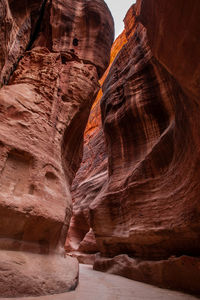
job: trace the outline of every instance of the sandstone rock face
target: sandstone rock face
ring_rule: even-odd
[[[199,70],[198,66],[199,60],[196,56],[200,49],[199,40],[195,37],[199,36],[199,27],[198,18],[200,11],[200,4],[196,1],[189,11],[188,5],[182,3],[180,8],[177,1],[176,5],[170,1],[145,1],[138,1],[137,6],[132,6],[125,20],[125,25],[128,42],[124,46],[113,63],[103,88],[104,94],[101,103],[103,126],[106,140],[108,155],[108,178],[100,192],[90,206],[90,226],[94,232],[98,248],[102,256],[96,260],[94,268],[123,275],[134,279],[152,283],[164,287],[187,290],[185,291],[200,293],[199,259],[200,243],[199,235],[200,225],[200,211],[199,194],[200,190],[199,175],[200,158],[199,153],[200,138],[199,117],[200,111],[199,107],[198,76]],[[188,31],[185,30],[187,15],[190,14]],[[190,69],[188,75],[186,69],[190,64]],[[167,50],[173,47],[173,53]],[[192,62],[196,58],[196,65]],[[172,23],[169,22],[172,14]],[[195,49],[193,58],[192,49]],[[177,37],[176,28],[179,32]]]
[[[78,264],[75,258],[64,258],[64,244],[72,212],[71,197],[69,187],[81,161],[82,151],[82,138],[91,106],[99,89],[98,79],[106,68],[109,62],[109,54],[113,37],[113,20],[107,7],[103,1],[67,1],[45,1],[40,11],[41,3],[34,2],[32,9],[31,2],[28,10],[21,0],[19,8],[10,2],[0,2],[4,12],[1,17],[2,26],[0,36],[9,36],[9,41],[5,38],[1,46],[1,63],[2,87],[0,91],[0,216],[0,282],[0,295],[6,297],[65,292],[75,287],[78,279]],[[23,51],[23,55],[15,67],[13,63],[18,60]],[[24,22],[28,23],[26,32],[23,26]],[[10,83],[3,86],[7,79]],[[24,43],[20,48],[21,38]],[[22,267],[15,267],[18,263]],[[17,35],[18,30],[22,36]],[[10,254],[5,254],[8,249]],[[34,267],[35,263],[39,268]]]
[[[0,0],[0,37],[1,41],[0,48],[0,87],[9,81],[10,76],[24,52],[28,47],[38,24],[40,19],[40,15],[43,14],[43,8],[45,1],[40,0],[32,1],[34,0],[27,1],[15,0],[17,1]]]
[[[101,88],[92,107],[84,136],[84,146],[83,159],[80,168],[77,173],[72,186],[73,208],[73,215],[71,221],[65,248],[67,252],[78,258],[81,263],[94,263],[94,253],[98,252],[93,231],[90,225],[89,214],[89,206],[98,194],[107,180],[108,175],[107,172],[107,160],[108,158],[105,143],[103,129],[101,123],[101,119],[100,100],[102,96],[102,90]],[[124,31],[115,41],[112,47],[111,52],[110,64],[100,81],[102,85],[107,76],[111,66],[115,58],[120,50],[127,41],[126,36]]]
[[[184,89],[189,95],[194,94],[196,98],[199,98],[200,90],[200,71],[199,48],[199,37],[200,33],[199,20],[199,0],[189,1],[173,0],[165,1],[159,1],[150,0],[150,1],[141,1],[141,11],[140,18],[145,27],[148,28],[147,32],[149,43],[153,53],[156,57],[178,81]],[[175,30],[175,34],[171,33]]]
[[[38,296],[45,294],[53,294],[56,292],[60,293],[75,289],[78,281],[79,272],[78,271],[78,264],[75,259],[68,256],[65,258],[60,258],[56,255],[39,255],[31,252],[15,251],[4,251],[0,250],[1,260],[1,270],[0,285],[1,297],[5,295],[6,297],[16,297],[24,295],[31,296],[31,295]],[[19,298],[23,300],[23,297]]]

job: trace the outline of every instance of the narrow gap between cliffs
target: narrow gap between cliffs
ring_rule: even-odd
[[[41,26],[45,10],[46,4],[48,0],[44,0],[41,5],[39,12],[39,16],[35,26],[34,32],[32,34],[30,38],[30,40],[24,52],[25,54],[25,52],[30,50],[40,31]],[[23,57],[23,55],[21,55],[16,62],[16,63],[13,64],[13,67],[10,74],[8,78],[4,83],[4,85],[8,85],[10,81],[10,79],[17,68],[19,64],[19,63]]]
[[[39,13],[39,17],[36,23],[34,32],[32,34],[30,38],[30,41],[25,51],[29,51],[31,48],[38,35],[40,31],[41,26],[44,15],[46,4],[48,0],[44,0],[41,6]]]

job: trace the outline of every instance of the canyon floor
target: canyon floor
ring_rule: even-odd
[[[108,274],[92,270],[92,266],[80,264],[80,281],[78,286],[75,291],[63,294],[47,296],[40,297],[36,297],[14,298],[17,300],[21,299],[26,300],[92,300],[98,299],[102,300],[137,300],[141,299],[156,300],[186,300],[199,299],[193,296],[177,292],[159,288],[146,284],[134,281],[115,275]],[[9,298],[0,298],[4,300]]]

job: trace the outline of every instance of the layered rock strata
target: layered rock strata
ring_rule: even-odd
[[[200,7],[199,2],[175,1],[138,0],[137,4],[131,7],[125,18],[125,33],[128,41],[117,56],[111,67],[103,87],[103,97],[101,101],[102,118],[108,157],[108,175],[105,176],[99,189],[97,180],[101,174],[96,166],[89,171],[96,176],[93,178],[84,173],[84,166],[80,171],[83,177],[77,178],[74,209],[75,213],[74,233],[77,234],[78,225],[83,230],[76,240],[76,245],[87,244],[86,230],[93,231],[100,254],[95,259],[94,268],[164,287],[183,290],[193,293],[200,293],[199,253],[200,249],[199,232],[200,228],[199,179],[199,152],[200,138],[199,117],[200,113],[199,104],[199,19]],[[93,144],[92,150],[98,149],[98,145]],[[103,139],[96,144],[101,145]],[[83,218],[84,213],[88,218]]]
[[[105,143],[103,129],[101,123],[101,117],[100,102],[102,95],[102,90],[101,88],[92,107],[87,125],[84,136],[84,144],[83,159],[79,169],[73,182],[72,189],[73,211],[73,215],[71,221],[65,248],[67,252],[78,258],[81,263],[89,263],[93,264],[95,256],[94,254],[98,252],[96,242],[93,231],[90,225],[89,214],[89,206],[100,191],[107,180],[107,164],[108,158]],[[124,30],[121,35],[116,39],[112,47],[111,52],[110,64],[100,81],[101,86],[108,75],[111,66],[115,58],[120,50],[127,41]]]
[[[125,25],[128,41],[118,55],[111,68],[103,88],[104,94],[101,102],[103,125],[108,152],[108,179],[106,184],[90,206],[91,223],[101,255],[97,257],[94,268],[100,270],[122,275],[134,279],[156,284],[162,287],[181,289],[194,293],[200,293],[200,281],[199,258],[200,244],[199,233],[200,227],[199,178],[200,166],[199,153],[200,138],[199,118],[200,112],[197,94],[198,86],[194,78],[198,79],[198,61],[193,65],[193,60],[200,47],[197,37],[199,32],[198,18],[200,10],[199,1],[191,4],[193,10],[188,10],[188,5],[181,2],[181,8],[170,1],[138,1],[136,6],[131,7],[125,20]],[[191,60],[190,68],[194,65],[192,76],[185,72]],[[190,15],[187,31],[183,25],[189,13]],[[189,49],[194,49],[194,58],[190,53]],[[168,49],[173,46],[173,55]],[[176,37],[176,23],[179,31]],[[189,83],[186,76],[190,77]]]
[[[200,33],[199,18],[199,0],[189,1],[173,0],[158,2],[152,0],[147,1],[141,1],[140,15],[140,19],[142,23],[147,29],[148,40],[154,55],[176,79],[184,90],[190,97],[192,93],[197,98],[199,98],[200,92],[200,71],[199,48],[199,37]]]
[[[28,4],[24,3],[1,2],[2,9],[1,22],[2,26],[0,36],[4,38],[1,47],[1,69],[0,112],[0,228],[0,296],[7,297],[59,293],[75,288],[78,280],[78,264],[76,259],[69,257],[65,258],[64,247],[65,240],[72,212],[71,196],[69,191],[70,185],[81,161],[83,132],[86,125],[90,109],[99,89],[98,81],[109,63],[109,54],[113,38],[113,21],[110,13],[104,1],[99,0],[91,1],[47,1],[40,3],[36,2]]]

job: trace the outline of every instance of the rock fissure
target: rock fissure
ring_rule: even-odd
[[[17,68],[20,62],[23,58],[25,52],[29,51],[31,48],[34,42],[35,41],[40,30],[41,25],[44,14],[46,4],[48,0],[44,0],[42,3],[38,13],[38,19],[36,22],[35,28],[33,33],[31,34],[29,42],[27,44],[26,48],[24,48],[24,52],[21,56],[17,58],[17,59],[13,65],[7,78],[4,78],[2,83],[1,86],[1,87],[4,85],[8,85],[10,81],[10,79]],[[23,31],[21,34],[19,31],[18,36],[20,37],[16,37],[16,39],[20,38],[23,34]],[[28,21],[29,20],[25,21],[28,22]],[[20,27],[23,28],[23,27],[24,26]]]
[[[45,10],[47,3],[48,2],[49,2],[51,7],[52,1],[53,0],[43,0],[42,5],[41,3],[41,7],[38,14],[38,19],[36,23],[34,31],[31,36],[30,39],[30,40],[27,46],[26,51],[30,51],[35,41],[38,37],[39,33],[40,33],[43,19],[44,18]]]

